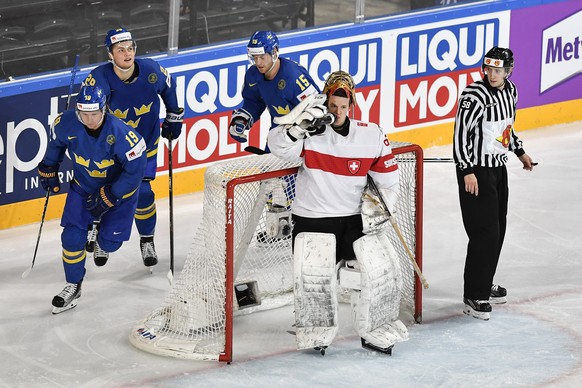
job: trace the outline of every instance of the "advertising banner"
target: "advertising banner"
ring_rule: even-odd
[[[352,117],[377,123],[395,134],[411,134],[433,146],[439,130],[442,135],[441,145],[449,141],[458,98],[464,87],[481,77],[481,61],[487,50],[496,45],[511,48],[515,55],[515,69],[512,79],[518,86],[520,94],[518,109],[535,107],[581,99],[582,39],[579,27],[582,23],[582,1],[522,1],[478,2],[462,7],[446,7],[412,16],[392,17],[362,23],[315,29],[280,35],[280,54],[306,67],[320,89],[331,72],[340,69],[351,73],[357,85],[357,105]],[[248,145],[264,148],[270,122],[267,112],[249,133],[249,144],[239,144],[229,137],[228,128],[232,110],[240,106],[244,75],[250,64],[246,56],[247,37],[239,42],[194,49],[171,57],[161,56],[156,59],[176,78],[179,104],[185,108],[184,125],[180,138],[173,142],[173,171],[177,175],[205,167],[212,163],[248,155],[243,148]],[[61,73],[32,80],[0,84],[0,210],[9,205],[45,197],[38,181],[36,169],[46,150],[50,125],[59,112],[64,110],[69,88],[70,72]],[[167,173],[167,143],[162,138],[158,155],[158,176]],[[62,183],[71,181],[71,162],[67,159],[60,168]],[[79,70],[75,80],[74,93],[92,68]],[[160,119],[166,115],[162,105]]]

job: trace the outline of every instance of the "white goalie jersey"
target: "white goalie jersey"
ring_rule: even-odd
[[[325,131],[320,135],[294,141],[287,135],[287,127],[282,125],[271,130],[268,137],[268,144],[272,153],[282,159],[292,162],[303,162],[298,171],[296,185],[297,196],[294,201],[292,209],[294,214],[305,217],[316,218],[355,215],[361,212],[361,194],[367,183],[367,173],[371,176],[381,189],[389,189],[397,192],[399,186],[398,167],[386,132],[375,124],[350,119],[348,135],[344,136],[336,132],[330,125],[326,125]]]

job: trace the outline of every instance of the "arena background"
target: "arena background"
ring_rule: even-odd
[[[493,45],[509,46],[515,54],[515,71],[511,79],[518,85],[520,94],[516,127],[518,131],[581,120],[581,39],[579,26],[582,22],[582,0],[570,1],[511,0],[468,2],[450,6],[322,26],[300,26],[295,30],[278,33],[281,43],[281,55],[297,61],[308,68],[315,81],[321,86],[328,73],[341,68],[353,74],[357,84],[358,107],[354,117],[377,122],[390,130],[392,140],[413,142],[425,147],[450,145],[457,99],[464,86],[479,78],[481,58]],[[240,90],[248,63],[245,47],[249,36],[241,35],[239,39],[217,44],[204,44],[170,54],[147,55],[155,58],[177,78],[180,105],[185,106],[184,132],[173,145],[174,195],[203,191],[204,168],[215,161],[247,156],[242,146],[228,137],[228,127],[231,111],[241,103]],[[71,79],[71,68],[33,76],[17,77],[0,84],[0,229],[38,222],[44,203],[44,194],[38,183],[36,168],[46,149],[50,124],[56,115],[64,109]],[[167,143],[160,141],[158,177],[153,186],[159,199],[168,195],[167,162]],[[251,130],[250,145],[264,146],[269,120],[265,117]],[[65,193],[51,197],[46,219],[60,217]],[[74,80],[74,93],[96,63],[84,65],[83,60]],[[71,165],[68,161],[61,166],[62,180],[67,183],[71,178]]]

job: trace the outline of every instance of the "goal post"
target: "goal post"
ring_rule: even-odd
[[[295,181],[298,166],[268,154],[259,156],[251,156],[214,164],[206,170],[202,219],[196,232],[182,271],[175,277],[171,288],[162,305],[133,327],[129,337],[131,343],[138,348],[151,353],[187,359],[233,361],[233,328],[236,316],[293,304],[293,257],[291,246],[290,206],[294,197]],[[395,213],[402,234],[418,266],[422,269],[422,149],[414,144],[394,142],[392,146],[400,171],[400,196]],[[394,231],[389,229],[389,236],[400,258],[404,281],[403,294],[400,310],[400,320],[409,325],[422,320],[422,287],[405,248]],[[338,293],[340,299],[349,300],[349,291],[339,288]]]

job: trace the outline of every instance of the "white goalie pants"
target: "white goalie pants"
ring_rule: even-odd
[[[365,235],[354,242],[354,249],[360,269],[360,277],[361,281],[359,290],[353,289],[351,296],[352,315],[354,327],[362,338],[373,345],[382,348],[389,348],[397,342],[408,340],[408,331],[406,327],[398,318],[402,291],[403,279],[398,256],[387,235],[382,233],[378,234]]]
[[[338,310],[337,294],[336,287],[337,283],[335,259],[335,235],[326,233],[303,233],[297,234],[294,244],[294,287],[296,339],[298,349],[323,348],[329,346],[337,334],[338,328],[337,320]]]

